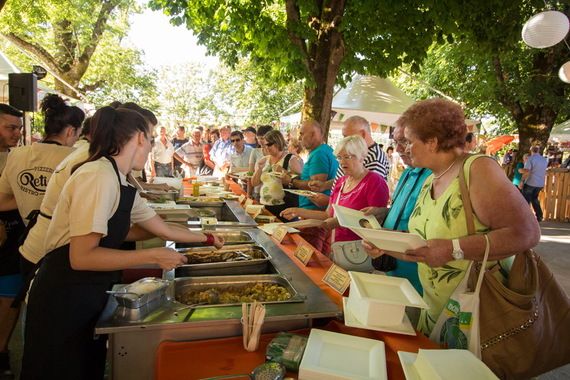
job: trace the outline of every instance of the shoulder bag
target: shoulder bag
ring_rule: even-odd
[[[500,264],[488,269],[483,268],[484,274],[480,292],[480,308],[479,323],[481,356],[484,363],[501,379],[527,379],[557,368],[570,362],[570,300],[547,266],[533,250],[527,250],[516,255],[506,285],[493,274],[500,269]],[[466,214],[469,234],[475,234],[472,206],[463,170],[461,170],[459,179],[461,193]],[[475,269],[471,276],[476,275],[477,265],[472,265]]]

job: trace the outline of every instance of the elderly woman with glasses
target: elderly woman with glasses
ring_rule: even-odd
[[[432,173],[425,181],[409,220],[409,231],[417,234],[427,241],[427,246],[408,251],[403,255],[384,251],[365,242],[364,245],[370,255],[376,257],[386,253],[407,261],[418,262],[418,272],[428,309],[422,309],[417,329],[427,335],[431,333],[444,307],[452,294],[464,277],[471,261],[483,261],[486,244],[486,234],[490,242],[489,260],[500,260],[535,246],[539,242],[540,231],[537,223],[523,197],[510,182],[501,167],[487,156],[466,154],[464,149],[467,130],[463,111],[458,104],[442,99],[430,99],[416,103],[403,113],[397,124],[404,128],[405,139],[401,144],[414,167],[431,169]],[[475,234],[469,235],[467,225],[468,218],[461,195],[459,177],[461,170],[463,172],[472,207]],[[502,270],[495,273],[508,272],[510,266],[508,261],[503,261]]]
[[[356,210],[360,210],[366,207],[386,207],[389,199],[389,191],[385,180],[379,173],[368,170],[364,165],[364,160],[368,152],[368,148],[365,141],[361,136],[355,135],[347,137],[340,141],[335,150],[336,157],[345,175],[337,180],[333,187],[328,208],[324,211],[298,208],[290,208],[283,211],[282,216],[289,220],[299,217],[305,219],[319,219],[324,221],[321,226],[330,229],[335,229],[334,242],[347,241],[353,241],[361,239],[349,229],[340,227],[334,215],[334,211],[330,204],[336,204]]]
[[[281,181],[281,177],[284,172],[300,175],[303,167],[303,162],[297,156],[287,152],[287,147],[285,139],[280,131],[272,130],[263,135],[263,142],[267,155],[257,161],[255,171],[251,180],[253,187],[261,184],[260,195],[260,203],[274,215],[279,216],[280,212],[287,208],[299,206],[297,197],[292,194],[285,194]]]

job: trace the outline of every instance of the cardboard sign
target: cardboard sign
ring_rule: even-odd
[[[217,222],[217,218],[213,217],[203,217],[201,218],[200,219],[200,224],[203,225],[216,225],[218,221]]]
[[[322,280],[337,292],[342,295],[346,290],[350,284],[350,278],[348,272],[342,268],[338,266],[333,263],[325,275]]]
[[[304,244],[300,244],[294,253],[294,256],[302,262],[304,266],[306,266],[310,260],[314,252],[314,249],[310,246]]]
[[[254,202],[253,199],[249,198],[245,201],[245,207],[250,206],[248,205],[253,205]]]
[[[287,233],[287,227],[283,226],[276,227],[272,235],[278,242],[279,243],[281,243]]]
[[[238,202],[241,204],[243,204],[244,200],[245,202],[246,196],[245,194],[241,194],[238,198]]]

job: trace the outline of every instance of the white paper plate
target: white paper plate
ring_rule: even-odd
[[[349,275],[351,279],[351,292],[356,291],[361,299],[374,303],[378,303],[400,305],[427,309],[429,307],[419,294],[407,279],[398,277],[388,276],[359,272],[354,272],[350,271]]]
[[[323,379],[332,380],[373,380],[387,379],[385,348],[382,341],[342,334],[316,329],[312,329],[307,344],[299,369],[299,380],[319,380]]]
[[[381,230],[358,227],[351,227],[350,229],[363,239],[368,241],[377,247],[383,250],[403,253],[407,251],[419,248],[427,245],[426,241],[418,235],[411,233],[387,230]]]
[[[283,223],[267,223],[263,225],[259,225],[258,228],[270,235],[272,235],[277,227],[285,224]],[[290,233],[298,233],[300,232],[297,228],[288,227],[287,232]]]
[[[447,350],[443,349],[437,350],[424,350],[420,349],[418,354],[400,351],[398,351],[398,355],[407,380],[420,380],[427,377],[428,373],[434,368],[439,368],[438,375],[444,380],[453,380],[457,379],[468,380],[499,380],[496,376],[483,362],[478,359],[470,352],[466,350]],[[424,357],[423,364],[429,366],[429,370],[419,370],[416,364],[419,354]]]
[[[399,360],[403,369],[406,380],[421,380],[421,379],[416,370],[414,366],[414,363],[417,357],[416,353],[405,352],[403,351],[398,351]]]
[[[358,210],[351,209],[346,207],[335,204],[333,204],[334,214],[337,218],[340,225],[345,228],[366,227],[360,223],[365,219],[371,226],[367,228],[377,229],[381,229],[381,226],[377,220],[373,215],[364,215],[364,213]]]
[[[283,190],[291,193],[294,194],[301,196],[307,197],[312,196],[319,194],[315,192],[307,190],[301,190],[289,189],[285,189]]]
[[[417,334],[408,317],[404,314],[403,322],[399,325],[383,327],[385,326],[375,326],[365,325],[359,322],[350,310],[347,304],[348,298],[343,296],[343,303],[344,323],[346,326],[378,331],[400,334],[407,335],[416,336]]]

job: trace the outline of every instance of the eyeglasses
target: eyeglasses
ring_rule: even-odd
[[[407,140],[395,140],[396,144],[400,146],[405,150],[412,146],[413,144],[413,143]]]
[[[270,147],[274,145],[276,143],[266,143],[266,145],[265,143],[266,147]]]
[[[241,141],[241,139],[231,139],[230,141],[233,143],[235,143]]]
[[[339,161],[347,160],[351,160],[355,158],[356,158],[356,156],[351,154],[342,156],[340,155],[336,156],[336,159]]]

